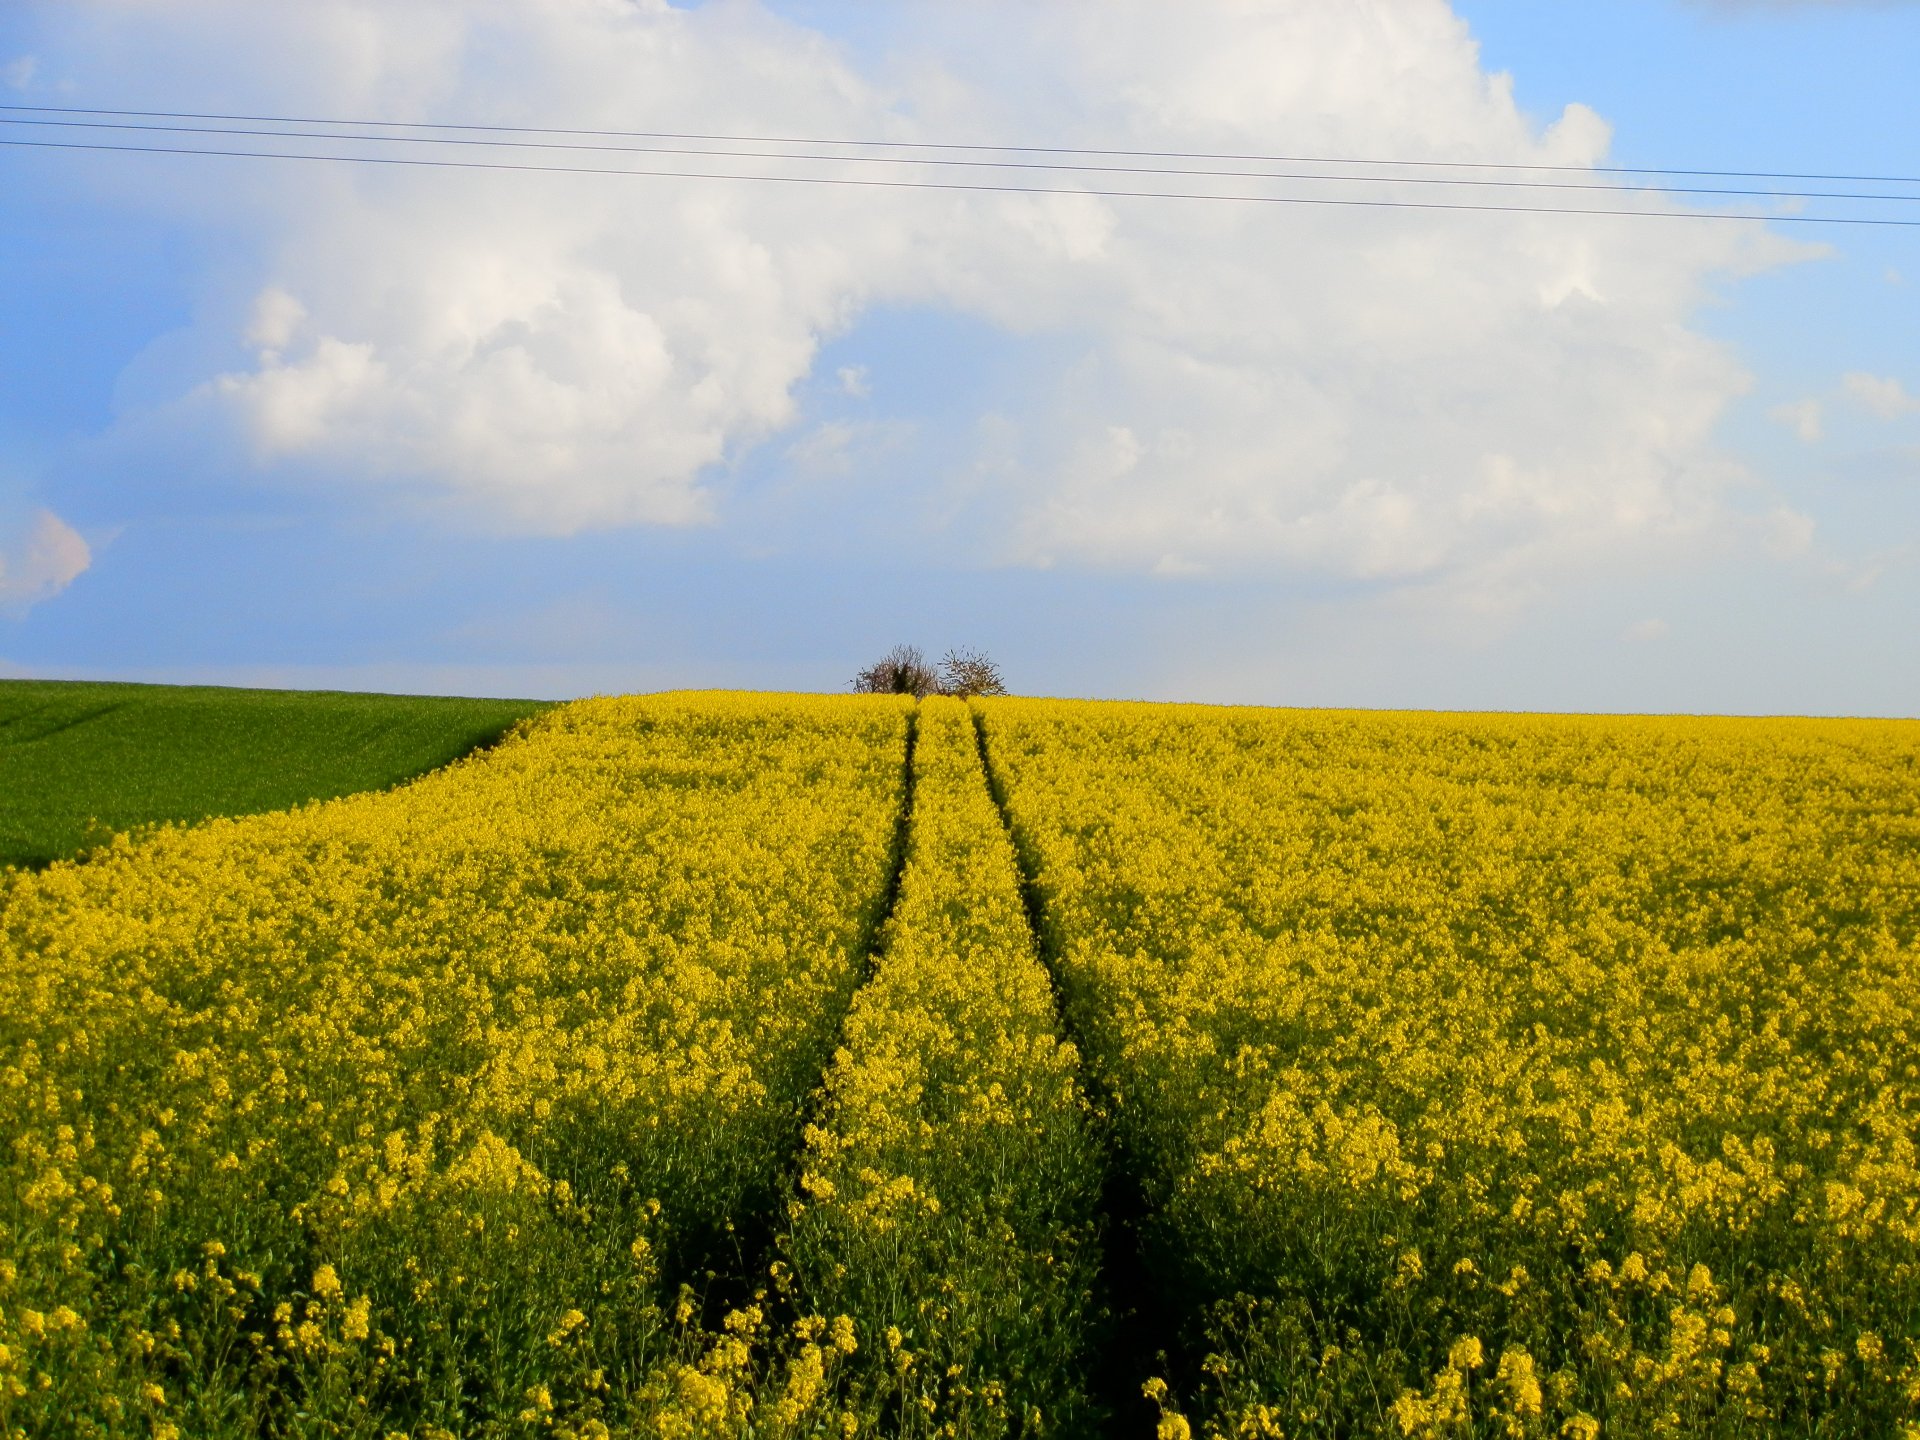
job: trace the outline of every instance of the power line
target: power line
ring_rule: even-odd
[[[0,105],[0,111],[52,115],[88,115],[165,120],[207,120],[268,124],[331,125],[626,139],[675,140],[746,144],[827,145],[860,148],[964,150],[1027,154],[1084,155],[1148,159],[1213,160],[1268,164],[1381,165],[1428,168],[1476,169],[1708,178],[1920,185],[1920,177],[1826,173],[1581,165],[1486,161],[1459,161],[1126,149],[698,133],[377,120],[23,105]]]
[[[270,129],[40,118],[18,119],[0,115],[0,125],[10,125],[301,140],[336,140],[372,144],[447,145],[552,151],[679,155],[791,160],[809,163],[852,163],[893,166],[916,165],[1035,171],[1258,179],[1301,182],[1473,187],[1615,193],[1911,203],[1920,202],[1920,190],[1910,193],[1875,193],[1582,182],[1447,176],[1408,176],[1109,165],[1051,162],[860,155],[838,156],[763,150],[722,150],[685,146],[638,145],[430,136],[359,134],[335,131]]]
[[[724,180],[887,189],[1201,201],[1351,208],[1738,221],[1920,228],[1920,219],[1761,214],[1715,211],[1477,204],[1456,202],[1314,196],[1284,196],[1037,186],[847,177],[778,175],[655,169],[532,164],[399,156],[355,155],[20,139],[0,137],[0,146],[29,149],[244,158],[508,172]]]

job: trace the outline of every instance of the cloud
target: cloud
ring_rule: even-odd
[[[709,474],[802,419],[794,394],[821,346],[902,275],[911,234],[934,224],[927,205],[865,227],[844,191],[595,176],[540,176],[260,165],[214,168],[188,161],[158,186],[151,164],[110,170],[124,199],[221,232],[222,274],[210,278],[195,343],[168,342],[175,354],[231,353],[217,373],[178,369],[168,402],[125,419],[128,433],[185,435],[220,452],[237,440],[257,471],[330,488],[382,489],[445,502],[496,530],[558,534],[629,524],[685,525],[715,517]],[[706,130],[777,121],[829,133],[888,124],[887,105],[817,36],[742,4],[683,11],[657,0],[631,4],[428,0],[401,8],[346,0],[290,8],[195,0],[162,8],[126,0],[48,16],[48,50],[105,90],[137,84],[156,62],[208,107],[250,109],[265,103],[308,113],[633,127],[637,95],[670,122]],[[646,166],[647,155],[597,158]],[[594,154],[534,157],[596,163]]]
[[[277,364],[281,353],[295,340],[308,317],[306,307],[295,297],[276,287],[268,287],[256,297],[245,337],[246,343],[257,351],[262,365]]]
[[[1877,418],[1890,421],[1920,411],[1920,398],[1909,394],[1899,379],[1855,370],[1843,375],[1838,393]],[[1769,418],[1793,431],[1803,443],[1812,444],[1822,439],[1825,432],[1825,401],[1816,397],[1808,397],[1799,401],[1776,406],[1768,412]]]
[[[1658,617],[1651,617],[1642,620],[1628,627],[1622,634],[1622,639],[1632,643],[1645,644],[1660,641],[1668,636],[1671,628],[1667,621]]]
[[[1906,414],[1920,412],[1920,397],[1908,394],[1900,380],[1892,377],[1882,377],[1864,372],[1849,372],[1843,378],[1843,386],[1850,396],[1873,415],[1882,420],[1892,420]]]
[[[39,58],[33,54],[25,54],[17,57],[0,66],[0,83],[11,90],[24,91],[31,85],[39,69]]]
[[[1089,203],[1108,223],[1081,218],[1074,261],[1032,264],[1018,277],[994,266],[974,302],[1011,326],[1056,324],[1083,339],[1081,354],[1019,425],[1004,485],[1029,500],[1007,548],[1011,559],[1138,569],[1307,570],[1398,584],[1462,569],[1497,571],[1521,559],[1540,567],[1719,526],[1728,495],[1748,483],[1711,440],[1720,413],[1750,382],[1733,355],[1686,324],[1708,276],[1783,261],[1797,252],[1749,227],[1692,222],[1413,215]],[[1102,132],[1119,144],[1250,151],[1284,134],[1304,153],[1523,157],[1543,163],[1592,164],[1607,150],[1605,123],[1579,105],[1541,132],[1516,110],[1504,81],[1482,72],[1471,35],[1444,5],[1333,7],[1301,4],[1133,10],[1123,26],[1084,6],[1046,9],[1033,48],[999,58],[1003,102],[1091,143]]]
[[[1396,585],[1474,574],[1502,593],[1525,591],[1518,579],[1685,536],[1725,532],[1754,482],[1714,446],[1716,421],[1750,381],[1731,351],[1689,325],[1709,283],[1816,253],[1749,223],[1408,211],[295,166],[222,168],[212,161],[121,173],[130,196],[224,231],[245,283],[210,300],[195,329],[231,363],[178,375],[167,423],[177,432],[241,441],[254,467],[316,485],[425,496],[508,532],[562,534],[621,525],[728,523],[753,503],[727,483],[741,457],[777,439],[793,463],[838,466],[844,453],[797,399],[823,347],[878,308],[960,313],[1059,361],[999,408],[980,449],[919,467],[928,523],[964,528],[984,560],[1171,574],[1301,572]],[[863,67],[819,35],[746,2],[679,9],[658,0],[248,6],[233,0],[121,1],[45,22],[106,95],[158,70],[218,108],[628,129],[938,138],[1258,153],[1280,136],[1303,153],[1592,165],[1606,158],[1609,126],[1578,104],[1543,129],[1518,108],[1506,77],[1484,71],[1469,27],[1443,0],[1192,0],[910,6],[895,23],[892,57]],[[1290,183],[1275,192],[1384,199],[1377,185]]]
[[[841,366],[836,373],[840,391],[851,398],[860,399],[870,398],[871,393],[870,375],[866,366]]]
[[[1792,430],[1802,442],[1811,444],[1821,440],[1823,432],[1823,404],[1818,398],[1808,398],[1800,401],[1777,406],[1768,412],[1770,418]]]
[[[85,539],[52,511],[42,508],[10,526],[0,526],[0,611],[18,613],[58,594],[91,565],[92,554]]]
[[[913,515],[900,513],[900,476],[918,434],[913,421],[894,419],[835,419],[813,425],[781,448],[773,474],[754,495],[751,519],[742,519],[731,539],[751,552],[763,556],[794,552],[796,537],[804,537],[804,551],[815,563],[843,564],[858,556],[870,557],[897,550],[916,525]]]
[[[787,463],[799,474],[847,474],[852,471],[852,450],[862,435],[862,428],[843,420],[830,420],[809,431],[787,447]]]

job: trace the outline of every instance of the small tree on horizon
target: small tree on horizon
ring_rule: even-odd
[[[939,690],[939,679],[934,670],[917,647],[902,644],[896,646],[874,664],[860,671],[853,680],[853,692],[865,694],[907,694],[919,698]]]
[[[1002,695],[1008,694],[1004,680],[996,664],[983,653],[968,649],[948,650],[940,665],[940,693],[961,698]]]

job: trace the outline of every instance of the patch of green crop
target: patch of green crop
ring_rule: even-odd
[[[393,785],[496,741],[518,721],[547,707],[534,701],[3,679],[0,683],[0,864],[36,865],[73,855],[112,832],[163,821],[186,821],[284,808],[307,801]]]

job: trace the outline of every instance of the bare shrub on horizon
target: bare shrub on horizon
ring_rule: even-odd
[[[896,646],[874,664],[860,671],[854,678],[853,691],[864,694],[907,694],[919,698],[940,691],[939,677],[917,647],[902,644]]]
[[[858,672],[852,683],[855,694],[907,694],[919,698],[935,694],[964,698],[987,695],[1006,695],[1008,691],[999,667],[983,653],[966,648],[948,650],[937,668],[930,664],[917,646],[897,645],[875,663]]]
[[[957,697],[1007,695],[1007,687],[997,665],[983,653],[968,649],[948,650],[940,664],[940,693]]]

